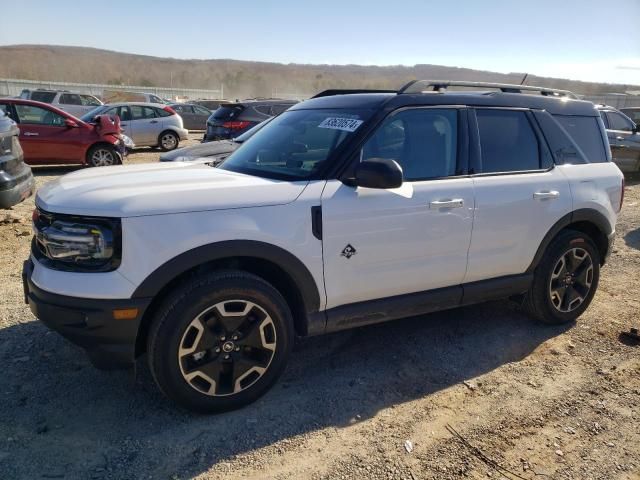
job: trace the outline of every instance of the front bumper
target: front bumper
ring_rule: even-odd
[[[141,320],[152,298],[134,299],[92,299],[59,295],[41,289],[32,282],[33,262],[29,261],[24,262],[22,275],[25,299],[34,315],[51,329],[56,331],[73,343],[85,349],[91,361],[96,367],[104,369],[126,368],[131,366],[135,360],[136,340]],[[119,320],[114,318],[113,310],[138,308],[137,314],[134,319]]]

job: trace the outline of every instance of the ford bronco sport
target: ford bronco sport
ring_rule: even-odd
[[[189,163],[120,166],[74,172],[42,187],[37,194],[32,253],[24,268],[25,295],[35,317],[85,349],[96,366],[128,366],[145,351],[154,379],[165,394],[183,407],[202,412],[222,411],[248,404],[267,391],[285,369],[295,336],[309,336],[504,297],[517,297],[531,316],[548,325],[574,321],[586,310],[596,291],[601,267],[609,254],[623,194],[623,176],[611,159],[604,125],[593,103],[577,100],[570,92],[514,85],[416,81],[397,91],[326,91],[290,108],[253,136],[218,167]]]

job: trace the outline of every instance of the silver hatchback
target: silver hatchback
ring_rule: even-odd
[[[162,104],[138,102],[129,102],[125,103],[118,103],[106,104],[91,111],[81,117],[82,121],[91,122],[98,115],[117,115],[120,119],[123,132],[132,139],[136,146],[147,146],[158,147],[165,151],[173,150],[178,147],[180,141],[188,139],[188,130],[184,128],[182,119],[171,107]]]

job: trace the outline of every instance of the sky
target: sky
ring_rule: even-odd
[[[210,1],[120,0],[94,1],[0,0],[4,20],[0,26],[0,45],[23,44],[48,44],[86,46],[131,53],[179,58],[221,58],[288,63],[389,65],[437,64],[503,72],[526,72],[530,74],[599,82],[640,84],[640,0],[527,0],[437,0],[368,1],[242,0]]]

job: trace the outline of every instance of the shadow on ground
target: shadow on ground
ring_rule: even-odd
[[[536,325],[507,301],[487,304],[402,320],[305,340],[296,347],[287,371],[274,389],[256,403],[239,411],[213,416],[200,416],[180,411],[160,395],[144,367],[135,383],[130,372],[100,372],[91,367],[82,352],[36,321],[19,324],[0,330],[0,359],[5,368],[0,369],[2,407],[0,411],[0,449],[9,454],[3,461],[0,456],[0,478],[38,478],[46,472],[62,473],[65,478],[120,478],[116,472],[127,472],[127,478],[155,477],[167,478],[174,474],[187,478],[202,472],[224,459],[317,429],[348,426],[358,416],[363,420],[390,406],[420,398],[525,357],[544,341],[565,331],[568,327],[552,327]]]

